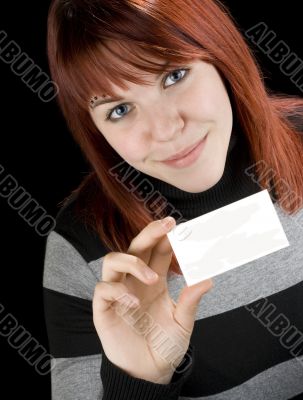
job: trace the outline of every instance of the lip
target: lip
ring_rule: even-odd
[[[195,162],[197,160],[207,141],[208,133],[200,141],[193,146],[191,146],[191,150],[187,151],[187,153],[181,157],[174,159],[162,161],[161,162],[166,165],[177,168],[181,168],[189,166]]]
[[[173,160],[180,159],[186,155],[194,149],[201,141],[200,139],[199,141],[195,143],[195,144],[188,147],[182,151],[181,151],[177,153],[173,156],[164,160],[161,160],[164,162]]]

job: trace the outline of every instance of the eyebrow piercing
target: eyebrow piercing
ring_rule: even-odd
[[[94,96],[90,101],[90,105],[92,109],[95,102],[98,98],[98,96]]]

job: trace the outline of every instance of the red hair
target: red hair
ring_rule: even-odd
[[[69,128],[91,166],[92,170],[72,193],[78,192],[81,215],[98,234],[103,243],[112,251],[126,252],[132,239],[152,220],[152,209],[148,210],[136,197],[114,179],[108,171],[123,160],[108,143],[92,121],[89,111],[89,103],[92,96],[98,94],[115,95],[110,87],[112,83],[125,90],[124,80],[139,84],[147,83],[128,71],[129,66],[151,73],[167,72],[197,58],[214,65],[224,80],[242,132],[248,139],[251,157],[256,163],[256,178],[263,189],[274,190],[278,204],[290,214],[301,208],[303,193],[302,154],[302,136],[297,125],[288,118],[293,115],[303,116],[303,98],[277,93],[270,93],[265,87],[261,70],[253,54],[240,33],[236,23],[225,6],[217,0],[171,0],[167,1],[129,0],[52,0],[48,18],[48,58],[52,78],[59,86],[58,102]],[[168,68],[163,70],[163,65],[151,61],[150,56],[172,63]],[[171,270],[180,273],[177,261],[173,254]],[[163,208],[160,218],[167,215]]]

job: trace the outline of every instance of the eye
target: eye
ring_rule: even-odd
[[[115,122],[118,120],[122,119],[127,114],[121,115],[121,113],[117,112],[118,118],[112,118],[113,114],[117,111],[125,109],[125,108],[130,105],[127,103],[123,103],[110,110],[106,113],[106,119],[104,120],[109,120],[113,122]],[[190,69],[188,68],[183,68],[185,69],[180,69],[174,70],[165,75],[164,80],[163,78],[162,83],[166,82],[166,79],[169,78],[174,74],[174,78],[172,79],[177,79],[177,82],[183,79],[184,77]],[[179,80],[178,81],[178,76],[182,75],[180,73],[181,71],[185,71]],[[167,86],[171,86],[173,85],[169,85]],[[173,83],[175,83],[174,80]],[[122,113],[123,114],[123,110]]]
[[[106,115],[106,120],[112,120],[112,121],[114,120],[118,120],[122,118],[117,118],[111,119],[112,115],[117,111],[115,110],[121,110],[122,107],[122,110],[124,106],[124,108],[129,105],[125,103],[126,104],[121,104],[116,107],[108,111]],[[120,115],[119,112],[118,115]],[[123,115],[122,116],[123,118]]]
[[[180,80],[184,79],[183,78],[186,74],[189,69],[188,68],[186,69],[180,69],[174,70],[170,72],[164,77],[163,82],[167,81],[166,80],[166,78],[168,78],[174,74],[175,74],[175,75],[175,79],[179,79],[177,78],[176,77],[177,75],[178,77],[178,73],[182,72],[180,71],[185,71],[185,72],[181,78]],[[170,86],[172,85],[167,85]],[[180,76],[180,73],[179,75]]]

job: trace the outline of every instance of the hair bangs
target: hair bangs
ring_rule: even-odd
[[[93,96],[108,96],[113,97],[117,95],[114,89],[114,85],[123,90],[128,90],[127,82],[142,85],[151,85],[152,83],[149,78],[148,74],[154,75],[170,71],[183,65],[197,58],[203,59],[200,54],[185,54],[182,52],[174,51],[158,46],[150,46],[148,47],[144,44],[128,42],[99,42],[85,48],[81,56],[77,55],[75,59],[75,63],[69,71],[69,77],[66,77],[70,82],[73,87],[72,93],[73,99],[80,103],[82,108],[88,108],[90,101]]]

